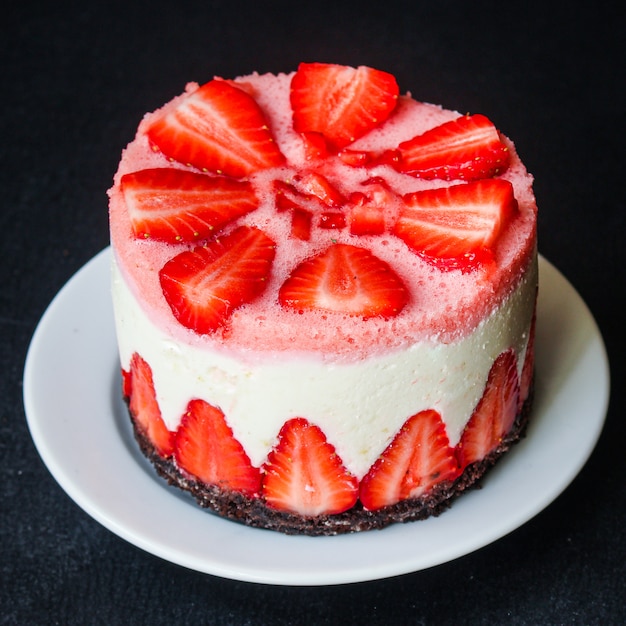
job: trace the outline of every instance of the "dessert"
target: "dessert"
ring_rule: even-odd
[[[378,69],[303,62],[295,72],[190,83],[182,94],[140,121],[136,136],[124,151],[109,194],[112,255],[112,288],[124,394],[140,448],[167,481],[191,493],[200,505],[230,519],[280,532],[319,535],[367,530],[439,514],[457,496],[476,483],[524,431],[532,399],[534,318],[537,289],[536,207],[531,179],[510,141],[483,114],[463,115],[401,95],[395,77]]]

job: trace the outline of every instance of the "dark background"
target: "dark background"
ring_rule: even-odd
[[[619,3],[390,2],[369,3],[189,1],[43,3],[26,0],[5,5],[0,23],[0,219],[1,270],[0,482],[0,623],[5,624],[604,624],[626,624],[626,484],[624,373],[624,195],[624,26]],[[485,113],[511,138],[537,183],[540,251],[566,275],[589,305],[605,338],[612,367],[612,396],[607,422],[594,454],[572,485],[548,508],[517,531],[478,552],[432,569],[391,579],[336,587],[287,588],[231,581],[189,571],[139,550],[96,523],[68,498],[42,464],[28,432],[22,401],[22,371],[30,338],[49,301],[77,269],[108,244],[106,194],[123,146],[132,138],[140,117],[182,91],[185,82],[267,71],[292,71],[301,60],[370,65],[396,74],[402,91],[456,110]]]

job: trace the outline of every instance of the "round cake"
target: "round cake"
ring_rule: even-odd
[[[378,69],[303,62],[296,71],[188,84],[184,92],[142,120],[133,141],[125,148],[109,194],[113,301],[125,397],[139,447],[168,482],[190,492],[200,505],[234,521],[283,532],[316,535],[361,531],[437,515],[480,478],[524,432],[532,400],[534,323],[538,281],[535,202],[531,178],[511,143],[485,115],[457,113],[401,94],[395,77]]]

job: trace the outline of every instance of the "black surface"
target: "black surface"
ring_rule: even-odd
[[[368,9],[345,3],[292,3],[188,2],[37,4],[28,0],[4,7],[0,27],[0,133],[1,349],[0,624],[626,624],[626,480],[624,375],[624,309],[617,303],[624,297],[624,98],[622,88],[625,58],[620,3],[563,3],[558,10],[548,3],[381,2]],[[391,71],[415,97],[465,111],[486,113],[512,139],[536,181],[541,252],[569,278],[592,309],[607,343],[612,369],[612,398],[605,430],[590,461],[565,493],[529,523],[494,544],[448,564],[388,580],[333,587],[289,588],[230,581],[183,569],[141,551],[100,526],[70,500],[52,478],[33,447],[24,416],[21,381],[25,355],[33,331],[48,302],[73,273],[108,243],[106,195],[122,147],[131,139],[141,116],[181,91],[185,82],[259,71],[291,71],[303,59],[367,65]]]

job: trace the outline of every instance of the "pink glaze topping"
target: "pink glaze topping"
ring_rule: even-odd
[[[468,334],[512,292],[530,264],[536,249],[536,206],[531,177],[520,160],[511,141],[503,137],[511,156],[510,165],[501,176],[513,184],[519,211],[497,243],[495,251],[496,268],[489,272],[442,271],[421,259],[393,234],[354,236],[346,229],[313,229],[309,242],[291,238],[289,217],[276,211],[271,190],[274,179],[287,181],[312,166],[306,159],[302,137],[293,130],[289,93],[292,74],[264,75],[254,74],[234,81],[254,97],[269,121],[269,127],[288,164],[262,171],[249,176],[261,201],[259,208],[228,226],[225,232],[245,223],[262,229],[278,244],[271,276],[263,295],[236,310],[221,329],[209,335],[199,335],[181,326],[174,318],[160,287],[158,272],[167,261],[185,248],[177,245],[138,240],[133,236],[124,200],[119,186],[122,175],[147,168],[162,167],[189,169],[151,149],[145,133],[151,122],[199,86],[194,83],[187,85],[186,92],[142,120],[136,136],[123,153],[110,195],[111,240],[115,258],[127,283],[151,320],[175,340],[212,349],[245,353],[260,352],[271,356],[288,350],[351,360],[409,346],[418,341],[451,342]],[[389,319],[352,317],[335,313],[287,310],[276,299],[280,287],[296,265],[335,242],[341,242],[368,248],[392,267],[409,290],[409,302],[398,315]],[[459,117],[459,113],[416,101],[408,94],[399,98],[397,107],[388,120],[349,147],[356,150],[381,150],[390,148],[444,122]],[[388,165],[361,167],[348,166],[332,155],[321,166],[324,175],[345,195],[363,189],[363,182],[380,175],[397,194],[456,184],[460,181],[429,181],[399,173]]]

